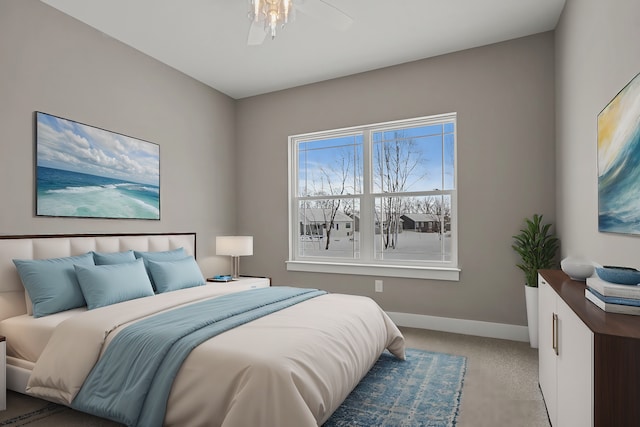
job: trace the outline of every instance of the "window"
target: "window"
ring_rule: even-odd
[[[290,233],[288,270],[311,271],[458,280],[456,212],[456,113],[299,135],[289,137],[290,209],[289,213]]]

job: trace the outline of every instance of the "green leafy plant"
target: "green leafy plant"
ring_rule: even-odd
[[[542,219],[542,215],[534,214],[532,219],[525,218],[525,227],[521,229],[519,234],[513,236],[514,240],[512,247],[520,256],[522,262],[516,265],[525,273],[526,282],[526,286],[537,287],[537,270],[552,268],[557,265],[556,256],[559,246],[559,240],[554,234],[550,232],[551,224],[543,224]]]

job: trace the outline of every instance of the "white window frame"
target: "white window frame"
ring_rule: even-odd
[[[289,208],[288,216],[289,226],[289,257],[286,263],[287,271],[297,271],[365,275],[458,281],[460,270],[458,265],[457,188],[457,113],[451,113],[337,129],[289,136],[288,141],[288,186]],[[372,144],[369,138],[373,131],[381,131],[388,128],[423,126],[445,122],[454,122],[454,188],[450,190],[441,190],[436,193],[449,195],[451,199],[451,254],[450,261],[383,261],[375,259],[372,240],[375,225],[371,214],[362,213],[373,205],[373,200],[381,194],[373,193],[372,185],[373,181],[371,167],[373,163],[371,150]],[[360,225],[360,249],[361,259],[351,259],[314,257],[310,259],[302,259],[298,258],[299,228],[298,154],[297,144],[302,141],[343,136],[354,133],[363,134],[363,150],[364,166],[363,181],[364,191],[362,195],[342,196],[361,200],[360,209],[361,214]],[[398,193],[406,196],[414,193]]]

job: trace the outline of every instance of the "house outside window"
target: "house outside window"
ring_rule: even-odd
[[[456,128],[456,112],[441,115],[290,136],[289,141],[290,232],[288,270],[458,280],[459,270],[457,263]]]

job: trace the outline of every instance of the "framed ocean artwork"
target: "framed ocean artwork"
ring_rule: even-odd
[[[640,234],[640,72],[620,91],[598,115],[597,124],[598,190],[599,213],[598,218],[599,231],[604,232],[631,234]]]
[[[138,139],[41,112],[36,112],[36,216],[63,217],[141,219],[160,220],[160,166],[159,145]]]

